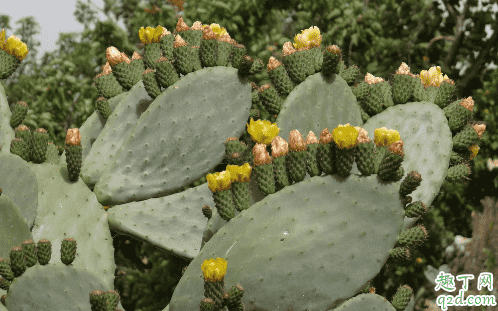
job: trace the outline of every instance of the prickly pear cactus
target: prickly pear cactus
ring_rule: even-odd
[[[345,67],[339,46],[322,47],[320,32],[315,26],[297,36],[296,43],[286,42],[282,61],[271,57],[266,69],[272,84],[250,86],[247,77],[264,69],[264,64],[246,54],[246,48],[231,39],[225,29],[216,24],[187,26],[180,18],[173,34],[162,27],[140,29],[139,36],[145,47],[142,56],[135,52],[131,59],[114,47],[108,47],[102,73],[94,78],[101,96],[96,103],[96,110],[79,129],[68,129],[64,154],[59,158],[53,145],[40,144],[43,135],[34,135],[21,124],[26,105],[12,112],[0,85],[0,174],[13,177],[0,179],[2,215],[18,227],[0,226],[4,240],[0,246],[0,255],[7,258],[10,247],[32,238],[54,240],[54,271],[35,265],[13,281],[6,300],[10,310],[48,310],[77,308],[82,300],[99,299],[100,291],[113,288],[115,264],[109,227],[192,261],[175,291],[167,310],[192,310],[213,306],[235,310],[316,309],[347,308],[349,300],[376,275],[388,259],[403,260],[413,246],[427,238],[425,227],[406,228],[429,207],[443,182],[461,182],[471,174],[467,163],[477,151],[477,144],[486,127],[468,123],[474,101],[468,99],[453,101],[454,82],[433,69],[414,76],[403,64],[390,82],[367,74],[363,83],[353,85],[361,70],[355,66]],[[214,256],[228,259],[228,292],[223,292],[224,276],[216,272],[216,281],[208,280],[201,264]],[[61,239],[70,237],[78,241],[76,259],[60,261]],[[20,59],[0,53],[0,76],[10,75]],[[60,281],[43,287],[28,285],[48,274],[59,274]],[[405,308],[409,294],[406,290],[392,302],[397,311]],[[79,296],[73,290],[74,278],[91,285]],[[233,166],[224,173],[207,174],[223,162]],[[41,305],[23,300],[38,296]],[[206,177],[210,182],[199,185],[198,179]],[[66,285],[72,295],[60,294]],[[309,133],[305,142],[300,133]],[[197,186],[181,190],[195,182]]]

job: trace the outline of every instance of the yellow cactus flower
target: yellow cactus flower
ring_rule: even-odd
[[[155,29],[151,27],[146,27],[148,28],[141,27],[139,31],[139,36],[140,40],[143,44],[158,43],[160,42],[160,39],[162,34],[164,30],[162,26],[158,25]]]
[[[317,26],[313,26],[308,29],[302,30],[301,34],[297,34],[294,38],[295,42],[294,44],[293,42],[294,48],[299,49],[305,47],[316,47],[320,46],[322,39],[319,28]]]
[[[1,33],[0,31],[0,49],[4,49],[5,43],[5,30],[3,29]]]
[[[228,171],[225,171],[221,172],[217,172],[213,174],[209,174],[205,176],[208,182],[208,188],[213,192],[218,192],[230,189],[231,187],[231,179],[230,172]]]
[[[262,120],[254,121],[251,117],[250,124],[247,124],[248,129],[247,130],[253,140],[253,141],[267,145],[270,144],[274,137],[278,135],[280,130],[274,122],[273,125],[270,121],[266,120]]]
[[[209,26],[213,31],[216,35],[216,38],[220,38],[222,35],[227,34],[228,34],[225,28],[224,27],[220,27],[220,25],[214,23],[210,25],[203,25],[203,29]]]
[[[307,37],[309,46],[314,47],[319,47],[321,43],[322,39],[319,28],[317,26],[314,26],[310,27],[308,32],[307,33]]]
[[[444,79],[449,79],[447,75],[442,76],[441,69],[438,65],[437,67],[431,67],[428,72],[425,70],[421,71],[420,76],[421,81],[425,88],[429,86],[434,86],[439,87]]]
[[[349,149],[357,145],[357,139],[359,132],[356,128],[347,123],[346,125],[340,125],[332,131],[332,137],[335,142],[339,148],[344,149],[344,148]]]
[[[241,166],[233,165],[227,165],[226,170],[231,173],[230,174],[231,182],[249,182],[252,169],[249,164],[250,163],[245,163],[245,164]]]
[[[470,160],[471,160],[477,155],[480,148],[476,145],[474,145],[469,148],[469,150],[473,153],[470,156]]]
[[[377,146],[388,146],[395,142],[399,141],[401,139],[400,136],[399,132],[395,130],[389,130],[385,127],[381,127],[383,128],[378,128],[374,130],[374,141]]]
[[[6,42],[4,42],[3,41],[5,40],[5,33],[3,29],[1,36],[0,37],[0,41],[3,42],[2,44],[1,45],[2,49],[13,56],[15,56],[18,60],[22,61],[26,56],[29,51],[26,44],[24,43],[18,38],[12,35]]]
[[[308,44],[307,33],[304,33],[304,32],[300,34],[297,34],[294,38],[295,43],[293,43],[294,48],[297,49],[303,48],[308,46]]]
[[[208,260],[207,259],[202,263],[201,268],[203,272],[204,278],[206,282],[218,282],[222,281],[226,273],[227,267],[227,262],[225,259],[217,257],[216,260],[212,258]]]

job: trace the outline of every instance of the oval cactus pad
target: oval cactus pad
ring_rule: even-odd
[[[318,138],[325,127],[331,130],[341,124],[349,123],[354,126],[360,126],[363,124],[359,107],[356,98],[352,93],[351,89],[341,76],[337,75],[333,75],[329,77],[325,76],[320,72],[311,76],[294,88],[283,103],[281,111],[276,120],[276,122],[280,130],[279,136],[287,140],[291,131],[297,129],[305,137],[311,130]]]
[[[195,310],[203,297],[204,282],[201,265],[205,259],[221,257],[227,259],[228,267],[225,279],[225,290],[239,283],[245,290],[242,302],[248,309],[261,308],[265,310],[287,310],[290,306],[296,310],[327,310],[339,301],[352,296],[369,280],[379,273],[396,242],[403,223],[404,210],[399,193],[400,182],[390,183],[380,182],[376,175],[365,177],[352,175],[347,178],[328,175],[314,177],[287,187],[255,204],[232,219],[215,234],[190,264],[175,290],[170,305],[171,311],[184,310]]]
[[[224,141],[229,137],[240,137],[245,128],[245,124],[249,117],[252,100],[250,84],[238,75],[236,69],[224,67],[210,67],[188,74],[157,97],[147,110],[143,113],[116,156],[114,160],[96,183],[94,190],[99,201],[104,205],[113,205],[162,196],[196,180],[220,163],[225,153]]]
[[[437,195],[444,180],[448,169],[452,147],[453,147],[452,134],[443,110],[433,103],[427,102],[413,102],[388,108],[383,112],[372,117],[362,126],[368,133],[368,137],[373,140],[375,128],[384,127],[398,131],[404,143],[404,150],[405,156],[402,165],[406,174],[413,170],[421,174],[423,180],[418,188],[410,194],[413,202],[422,201],[426,206],[430,206],[432,202]],[[416,219],[406,217],[405,227],[411,225]]]

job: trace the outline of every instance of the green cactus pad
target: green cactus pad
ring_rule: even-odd
[[[374,293],[369,293],[365,294],[361,294],[350,299],[341,304],[338,308],[334,309],[334,311],[353,311],[364,310],[387,311],[396,311],[396,309],[383,297]]]
[[[35,173],[30,169],[29,164],[19,157],[9,153],[0,153],[0,177],[0,187],[3,192],[2,196],[5,195],[9,196],[20,210],[26,221],[28,228],[31,228],[35,220],[37,214],[38,200],[38,188],[37,179]],[[0,251],[0,257],[3,255]],[[19,241],[18,244],[23,241]]]
[[[105,170],[115,158],[116,154],[123,144],[124,141],[142,115],[153,101],[146,91],[142,81],[139,81],[115,107],[106,122],[105,127],[101,130],[83,162],[81,173],[81,178],[89,188],[93,188]]]
[[[232,219],[212,237],[190,264],[175,290],[170,303],[170,310],[195,310],[203,296],[203,285],[201,265],[205,259],[224,257],[228,263],[225,289],[238,283],[246,289],[242,301],[249,309],[284,310],[292,306],[295,310],[324,310],[345,297],[351,297],[379,272],[389,256],[389,252],[396,243],[403,223],[404,209],[399,194],[399,183],[379,183],[377,176],[362,177],[353,175],[347,178],[328,175],[314,177],[287,187],[255,204]],[[362,192],[362,197],[353,195]]]
[[[420,185],[411,195],[414,201],[421,201],[429,207],[439,191],[447,172],[452,148],[453,146],[452,135],[442,109],[432,103],[426,102],[417,102],[398,105],[389,108],[371,118],[362,126],[368,133],[369,138],[374,142],[374,129],[384,127],[398,131],[404,143],[404,157],[402,166],[406,172],[416,171],[423,177]],[[404,227],[411,225],[416,219],[406,217]]]
[[[87,119],[79,129],[81,136],[81,143],[83,151],[82,155],[83,159],[85,159],[97,137],[104,127],[106,123],[106,119],[105,119],[100,116],[98,111],[96,111],[91,115]],[[109,106],[112,111],[119,103],[119,102],[129,94],[129,92],[125,92],[108,99]]]
[[[115,269],[114,252],[111,235],[109,230],[107,213],[98,202],[93,192],[80,180],[73,182],[69,181],[66,165],[57,166],[49,163],[37,164],[30,163],[30,168],[34,171],[39,182],[38,189],[38,214],[32,232],[34,241],[46,239],[52,242],[52,254],[50,264],[61,262],[61,242],[64,237],[71,237],[78,241],[78,256],[72,265],[79,269],[88,269],[98,275],[109,287],[113,286]],[[53,195],[63,193],[64,195]]]
[[[167,194],[198,179],[221,162],[225,154],[224,141],[229,137],[240,137],[245,129],[245,123],[249,116],[252,99],[251,87],[245,78],[239,77],[235,68],[218,66],[205,68],[189,74],[167,89],[154,101],[140,118],[125,140],[112,162],[96,184],[94,190],[100,202],[104,205],[112,205],[134,201]]]
[[[277,125],[280,129],[279,136],[284,137],[289,137],[290,131],[296,129],[303,133],[309,133],[311,130],[318,138],[323,128],[328,128],[331,130],[340,124],[344,124],[349,123],[354,126],[360,126],[363,124],[359,107],[356,101],[356,99],[347,83],[338,75],[325,76],[321,73],[316,73],[295,87],[288,96],[282,105],[282,108],[276,120]]]
[[[0,240],[0,257],[8,259],[10,255],[10,251],[13,246],[21,244],[24,240],[32,239],[32,234],[24,216],[22,214],[20,209],[14,202],[5,192],[2,188],[3,192],[0,198],[0,236],[2,237]]]
[[[170,252],[177,256],[189,259],[193,259],[200,251],[200,243],[207,220],[201,210],[204,205],[210,206],[213,211],[213,216],[217,215],[212,193],[207,183],[189,189],[183,192],[160,198],[152,198],[144,201],[127,203],[108,210],[109,227],[114,231],[121,232]]]
[[[48,162],[55,165],[59,165],[60,163],[60,157],[59,155],[57,146],[54,145],[53,142],[49,142],[47,147],[46,160]]]
[[[0,83],[0,146],[1,148],[0,153],[10,153],[9,148],[11,142],[15,136],[14,129],[10,125],[10,121],[12,113],[9,106],[3,85]],[[0,49],[0,53],[5,51],[1,50]]]
[[[61,263],[44,266],[37,265],[26,270],[24,274],[12,282],[6,301],[6,307],[10,310],[39,311],[65,310],[69,311],[84,310],[90,310],[89,293],[95,289],[103,289],[108,290],[112,288],[98,276],[94,274],[93,269],[78,269],[73,266],[66,266]]]

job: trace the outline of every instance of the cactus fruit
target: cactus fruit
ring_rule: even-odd
[[[21,247],[20,246],[16,246],[11,248],[10,257],[12,272],[13,272],[15,277],[18,277],[23,274],[26,270],[26,263],[24,254]]]
[[[408,285],[404,285],[400,287],[399,287],[396,293],[393,298],[392,305],[397,311],[404,311],[407,306],[410,300],[413,296],[413,291]]]
[[[108,61],[102,68],[102,73],[98,74],[94,79],[95,85],[99,92],[104,98],[109,99],[123,93],[123,88],[117,80],[112,70],[110,65]]]
[[[6,279],[0,277],[0,289],[2,289],[6,291],[8,291],[12,282]]]
[[[230,174],[231,184],[231,189],[234,205],[236,210],[240,212],[249,208],[250,206],[250,193],[249,186],[251,171],[252,170],[249,164],[245,162],[245,164],[241,166],[227,165],[227,170]]]
[[[400,187],[400,193],[402,196],[406,196],[416,190],[422,181],[422,177],[419,173],[415,171],[411,171],[405,178],[401,184]]]
[[[107,310],[107,305],[106,307],[107,302],[106,300],[105,291],[99,290],[93,290],[90,294],[90,298],[91,310],[94,311],[102,311]]]
[[[14,138],[11,143],[10,150],[11,153],[20,156],[23,160],[28,161],[30,160],[30,151],[28,142],[27,142],[20,138]]]
[[[64,264],[69,265],[74,261],[76,254],[76,252],[77,244],[75,240],[71,238],[66,238],[62,241],[61,246],[61,260]]]
[[[103,294],[104,297],[107,303],[107,311],[112,311],[116,310],[117,307],[120,300],[120,296],[119,293],[113,290],[108,290],[107,292]]]
[[[47,265],[49,262],[51,258],[52,251],[51,246],[51,242],[45,239],[42,239],[38,242],[37,247],[37,254],[38,262],[42,265]]]
[[[25,240],[22,244],[22,250],[24,254],[25,258],[26,266],[30,267],[34,266],[37,262],[37,252],[36,245],[32,239],[28,239],[30,240]]]
[[[256,180],[260,190],[266,195],[270,194],[275,193],[275,179],[273,169],[273,167],[271,163],[272,159],[269,154],[266,148],[265,144],[258,143],[253,147],[254,167],[254,172]]]
[[[401,261],[407,261],[410,257],[410,252],[408,248],[404,247],[395,247],[397,248],[393,248],[390,252],[390,258],[393,258],[394,260]]]
[[[81,136],[79,131],[76,127],[75,129],[68,129],[66,137],[66,145],[65,149],[66,153],[66,160],[69,178],[72,181],[77,181],[81,170],[82,164],[82,155]]]
[[[298,130],[292,130],[289,135],[289,152],[286,158],[287,163],[286,164],[289,177],[292,181],[297,182],[304,180],[307,170],[307,150],[306,145],[301,134]]]
[[[9,281],[12,281],[14,278],[15,277],[13,271],[12,271],[10,263],[8,259],[0,258],[0,276]]]
[[[414,218],[418,217],[422,215],[426,212],[427,212],[428,208],[423,202],[419,201],[415,202],[414,202],[408,205],[405,210],[405,214],[407,217]]]
[[[42,163],[46,161],[46,158],[49,136],[48,132],[44,128],[39,128],[33,132],[31,147],[31,160],[35,163]]]
[[[306,147],[307,155],[306,159],[307,165],[307,171],[311,177],[321,175],[322,171],[318,163],[318,149],[320,146],[317,138],[311,130],[306,138]]]
[[[424,226],[418,226],[402,231],[400,234],[399,239],[399,243],[402,245],[413,245],[421,243],[424,240],[428,237],[428,234]]]
[[[217,306],[212,298],[206,298],[206,297],[202,299],[200,305],[200,310],[203,311],[214,311],[219,310],[219,307]]]
[[[219,173],[209,174],[206,177],[210,189],[213,193],[213,198],[215,202],[215,206],[217,210],[220,215],[224,220],[228,221],[235,216],[235,210],[231,188],[231,177],[229,171],[224,171]]]
[[[286,159],[288,155],[289,151],[288,144],[282,137],[277,136],[272,139],[271,143],[272,159],[273,169],[276,189],[280,190],[284,187],[289,185],[293,182],[289,179],[286,167],[287,160]]]
[[[13,110],[10,122],[10,127],[14,128],[18,127],[22,122],[26,116],[28,111],[28,106],[25,102],[21,101],[14,106],[14,110]]]

